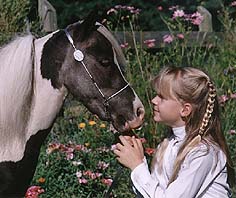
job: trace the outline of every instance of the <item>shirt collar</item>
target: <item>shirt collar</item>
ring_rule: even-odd
[[[180,126],[182,127],[178,127],[172,128],[174,136],[174,139],[180,141],[182,141],[185,137],[186,135],[185,126]]]

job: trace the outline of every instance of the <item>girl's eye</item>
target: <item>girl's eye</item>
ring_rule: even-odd
[[[110,61],[108,59],[104,59],[99,62],[105,67],[108,67],[110,65]]]

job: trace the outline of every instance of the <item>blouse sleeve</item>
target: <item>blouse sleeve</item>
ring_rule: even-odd
[[[136,189],[146,198],[180,198],[187,197],[191,198],[196,196],[204,181],[204,180],[211,170],[213,163],[213,153],[205,153],[204,155],[198,152],[192,152],[186,156],[185,160],[182,165],[178,175],[177,179],[173,182],[166,188],[161,187],[159,184],[158,179],[154,179],[151,175],[149,171],[148,167],[146,163],[142,163],[131,172],[131,179]]]

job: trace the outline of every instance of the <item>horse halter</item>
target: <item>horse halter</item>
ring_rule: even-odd
[[[67,29],[64,29],[64,31],[70,43],[73,47],[75,51],[74,52],[73,54],[76,61],[80,62],[83,66],[86,72],[89,76],[94,85],[97,89],[101,95],[104,100],[103,104],[105,107],[106,118],[107,116],[108,118],[108,113],[109,113],[108,109],[109,105],[109,101],[116,96],[126,89],[129,85],[129,83],[128,83],[122,88],[113,94],[108,97],[106,97],[100,88],[95,81],[92,75],[91,74],[83,61],[84,57],[84,55],[81,50],[77,49],[74,44],[74,42],[72,38]]]

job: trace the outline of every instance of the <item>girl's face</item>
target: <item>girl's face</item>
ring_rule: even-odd
[[[173,127],[177,127],[184,126],[185,124],[185,123],[182,119],[181,112],[183,111],[183,107],[181,103],[176,100],[167,98],[164,98],[158,95],[157,95],[152,99],[153,109],[153,117],[154,121],[159,122],[161,122],[173,128]]]

